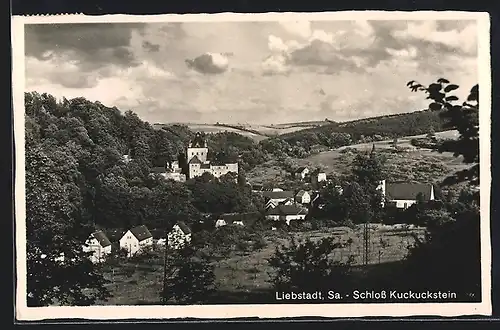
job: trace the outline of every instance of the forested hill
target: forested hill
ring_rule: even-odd
[[[295,140],[304,135],[312,134],[331,133],[346,133],[350,135],[353,140],[358,140],[364,137],[372,137],[376,135],[385,138],[391,138],[407,136],[418,135],[427,133],[431,130],[437,132],[449,129],[444,127],[445,120],[440,115],[441,111],[422,110],[413,112],[373,117],[344,122],[332,122],[330,124],[285,134],[280,137],[286,140]]]
[[[150,175],[152,167],[164,165],[165,159],[175,159],[182,155],[193,134],[187,127],[178,124],[158,131],[131,111],[122,113],[117,109],[81,98],[58,101],[49,94],[25,93],[26,169],[26,195],[28,241],[43,246],[46,239],[52,235],[62,237],[86,235],[95,227],[112,228],[127,228],[144,223],[151,228],[165,228],[180,220],[193,223],[204,213],[218,213],[245,211],[255,209],[249,194],[242,182],[235,183],[234,177],[217,179],[202,177],[183,183],[166,180]],[[237,134],[221,133],[209,137],[212,159],[221,159],[240,156],[243,170],[253,162],[262,162],[264,157],[259,148],[252,140]],[[131,155],[131,161],[125,161],[123,155]]]
[[[274,154],[281,157],[286,156],[305,158],[312,154],[329,149],[360,143],[366,143],[407,136],[418,135],[433,132],[437,132],[445,130],[444,125],[446,120],[441,117],[441,111],[436,111],[425,110],[408,113],[376,117],[363,119],[347,122],[331,122],[328,124],[317,127],[296,131],[291,133],[283,134],[278,137],[271,138],[260,142],[263,146],[264,150],[272,150]],[[451,129],[447,126],[446,130]]]

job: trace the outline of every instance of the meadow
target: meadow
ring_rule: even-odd
[[[314,241],[327,237],[333,237],[339,242],[346,242],[352,238],[352,243],[348,246],[335,250],[331,257],[335,260],[346,260],[352,255],[354,259],[353,265],[362,268],[363,233],[361,228],[337,227],[303,232],[289,232],[268,230],[263,233],[266,243],[265,247],[257,251],[247,252],[234,249],[224,258],[214,262],[217,288],[213,300],[227,303],[242,303],[256,298],[251,296],[268,295],[272,289],[270,281],[273,270],[268,264],[267,260],[273,255],[277,247],[289,244],[293,235],[298,240],[309,238]],[[113,296],[108,301],[98,303],[102,305],[122,305],[159,304],[162,289],[163,267],[163,253],[161,249],[156,249],[150,258],[137,261],[130,260],[112,266],[108,265],[104,266],[105,277],[111,282],[108,287]],[[371,238],[369,262],[372,265],[388,264],[402,260],[406,256],[408,247],[414,242],[412,232],[422,236],[425,231],[421,228],[408,229],[408,228],[374,225],[371,229]]]
[[[461,157],[454,157],[452,153],[447,152],[441,153],[429,149],[413,147],[410,143],[410,139],[424,137],[419,135],[398,138],[398,151],[392,146],[393,140],[388,140],[352,145],[318,153],[303,159],[289,158],[289,162],[296,167],[305,166],[311,169],[320,168],[329,176],[340,176],[350,174],[352,162],[358,152],[370,152],[374,145],[377,152],[386,159],[385,168],[388,179],[392,182],[405,182],[436,183],[458,171],[467,167]],[[263,164],[257,166],[247,173],[248,182],[253,183],[274,182],[278,184],[285,179],[287,174],[278,160],[271,160]],[[440,132],[435,135],[444,138],[451,138],[457,136],[455,131]]]

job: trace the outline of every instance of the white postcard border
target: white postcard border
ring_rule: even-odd
[[[345,11],[347,12],[242,14],[236,13],[169,15],[110,15],[96,16],[74,15],[39,16],[12,16],[13,100],[15,159],[15,193],[16,287],[16,319],[27,321],[66,319],[110,320],[127,319],[165,319],[188,318],[211,319],[248,317],[273,318],[298,317],[335,317],[344,318],[374,316],[401,317],[410,316],[438,316],[491,315],[491,253],[490,230],[490,198],[491,180],[490,147],[491,119],[490,21],[488,13],[472,12],[438,11],[399,12],[392,11]],[[102,306],[80,307],[26,307],[26,252],[25,211],[24,106],[25,67],[24,60],[24,24],[70,23],[169,22],[265,21],[303,20],[417,20],[428,19],[451,20],[463,19],[478,20],[478,55],[479,83],[481,87],[480,100],[482,107],[480,114],[481,235],[482,277],[482,303],[433,303],[411,304],[312,304],[226,305],[154,306]]]

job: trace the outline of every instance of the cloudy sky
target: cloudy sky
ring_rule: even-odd
[[[428,103],[422,95],[408,90],[405,83],[414,79],[427,84],[443,77],[461,86],[458,96],[465,94],[477,82],[477,33],[475,21],[311,21],[263,22],[203,22],[132,24],[128,23],[37,25],[26,26],[25,43],[26,91],[46,92],[58,97],[82,97],[124,110],[133,110],[142,118],[153,123],[180,122],[275,123],[330,119],[339,121],[422,109]]]

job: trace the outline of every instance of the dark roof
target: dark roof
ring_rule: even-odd
[[[290,215],[303,214],[307,214],[307,210],[303,208],[293,205],[278,205],[278,206],[271,209],[266,213],[269,215]]]
[[[191,147],[196,148],[201,148],[205,147],[205,142],[204,138],[200,132],[197,132],[195,135],[194,139],[191,142]]]
[[[304,171],[304,170],[308,168],[304,166],[303,167],[299,167],[295,172],[296,173],[300,173]]]
[[[256,221],[260,216],[260,212],[249,212],[245,213],[234,213],[222,214],[220,218],[224,220],[227,224],[232,223],[236,221],[242,221],[245,225],[249,225]]]
[[[142,225],[140,226],[135,227],[131,229],[130,228],[131,233],[140,241],[142,241],[144,240],[152,237],[152,235],[146,226]]]
[[[127,230],[120,229],[116,229],[107,229],[106,232],[106,236],[108,237],[111,242],[117,242],[122,238],[126,231]]]
[[[155,167],[151,168],[151,173],[166,173],[166,171],[165,167]]]
[[[292,198],[294,197],[294,192],[292,191],[265,191],[263,194],[264,197],[271,199],[275,199]]]
[[[186,234],[190,234],[191,232],[191,230],[184,222],[180,221],[176,223],[182,231]]]
[[[251,185],[252,189],[252,190],[256,190],[259,191],[263,190],[263,185],[261,184],[253,184]]]
[[[209,169],[210,168],[210,164],[201,164],[200,168],[205,169]]]
[[[99,243],[102,247],[106,247],[111,245],[111,242],[103,231],[97,231],[91,234]]]
[[[430,200],[432,184],[425,184],[403,183],[386,183],[386,197],[390,200],[416,200],[419,193],[422,193],[424,200]]]
[[[189,162],[189,164],[202,164],[201,160],[195,155]]]

